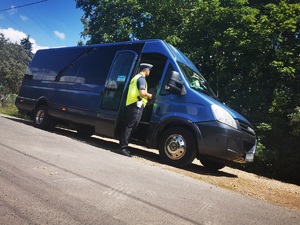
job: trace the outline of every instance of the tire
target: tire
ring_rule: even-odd
[[[53,120],[49,114],[48,115],[48,110],[47,106],[41,105],[36,109],[34,113],[33,122],[34,126],[41,129],[48,130],[52,128],[54,128],[55,124],[54,126]]]
[[[185,128],[177,127],[172,127],[167,130],[163,133],[158,145],[160,156],[164,162],[170,165],[177,167],[184,167],[190,165],[192,161],[196,158],[197,152],[196,143],[193,134]]]
[[[206,168],[210,170],[215,171],[219,170],[225,167],[226,165],[225,163],[209,160],[202,157],[201,159],[200,157],[200,161],[202,165]]]

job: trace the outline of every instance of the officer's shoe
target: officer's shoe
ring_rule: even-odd
[[[121,154],[128,157],[132,157],[132,156],[129,150],[122,148],[124,149],[120,149],[120,154]]]

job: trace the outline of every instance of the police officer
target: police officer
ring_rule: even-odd
[[[127,148],[128,148],[129,140],[132,133],[136,128],[142,116],[143,110],[147,103],[148,99],[152,99],[152,94],[147,92],[147,83],[145,78],[150,75],[150,70],[152,69],[153,65],[146,63],[140,63],[140,72],[131,79],[127,96],[126,102],[127,112],[127,116],[125,124],[125,128],[120,140],[120,153],[126,156],[130,157],[132,156],[130,152]]]

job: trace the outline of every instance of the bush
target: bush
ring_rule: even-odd
[[[288,145],[283,149],[277,148],[271,149],[266,149],[263,144],[259,143],[257,147],[257,151],[255,155],[254,163],[242,164],[230,164],[230,166],[249,172],[266,177],[300,185],[300,175],[299,177],[300,166],[299,162],[300,156],[299,147],[300,141],[291,140],[290,142],[295,144],[293,145]]]
[[[3,104],[0,104],[0,113],[7,115],[21,118],[25,119],[29,119],[28,117],[24,115],[19,113],[17,108],[14,103],[17,95],[15,94],[7,94],[4,99]]]

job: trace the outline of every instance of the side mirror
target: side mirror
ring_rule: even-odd
[[[171,73],[169,77],[169,79],[166,85],[166,90],[172,93],[177,94],[185,95],[186,94],[186,90],[184,85],[183,84],[182,80],[180,79],[180,75],[179,73],[175,71],[171,71]]]

